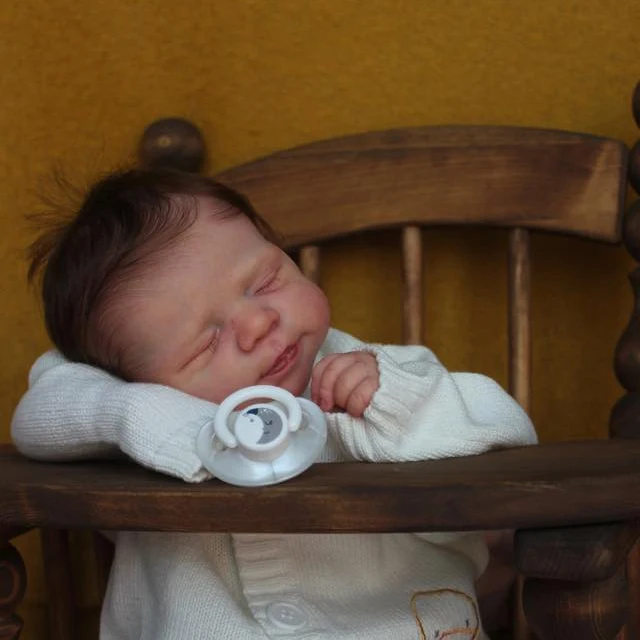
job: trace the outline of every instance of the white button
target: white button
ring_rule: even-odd
[[[266,610],[267,616],[272,623],[285,630],[297,630],[303,627],[307,624],[307,615],[297,606],[288,602],[274,602],[269,605]]]

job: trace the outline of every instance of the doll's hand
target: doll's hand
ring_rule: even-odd
[[[360,417],[369,405],[375,392],[379,386],[379,373],[375,356],[367,352],[351,352],[340,354],[332,354],[322,359],[313,370],[311,381],[311,398],[324,412],[337,408],[345,411],[354,417]]]

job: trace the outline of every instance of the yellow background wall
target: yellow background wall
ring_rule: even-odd
[[[6,442],[13,408],[24,389],[28,367],[47,344],[34,294],[27,290],[22,250],[31,236],[22,215],[37,206],[37,184],[58,160],[75,181],[84,182],[97,171],[131,157],[142,129],[157,117],[180,114],[201,126],[209,146],[209,168],[214,171],[287,146],[343,133],[398,126],[447,123],[493,123],[563,128],[616,137],[630,144],[637,134],[630,115],[630,94],[638,78],[637,35],[640,31],[640,14],[635,0],[541,0],[537,1],[463,0],[154,0],[3,0],[0,10],[0,290],[2,314],[0,318],[0,435]],[[536,236],[532,245],[537,278],[534,285],[534,417],[543,438],[606,435],[608,411],[620,392],[611,371],[612,350],[630,312],[631,299],[625,277],[631,263],[621,248],[591,246],[584,241]],[[427,233],[427,293],[440,304],[427,304],[429,342],[450,367],[485,371],[506,384],[505,303],[502,269],[506,256],[505,235],[498,231],[434,231]],[[400,266],[394,233],[385,233],[331,251],[324,280],[335,301],[334,324],[369,339],[395,341],[401,338],[399,280],[391,266]],[[39,574],[38,540],[32,534],[19,542],[33,576],[22,612],[27,621],[24,639],[46,638],[43,582]],[[96,589],[81,571],[80,605],[92,604]],[[355,280],[347,285],[340,277],[348,271]],[[364,310],[367,305],[382,310],[374,315]]]

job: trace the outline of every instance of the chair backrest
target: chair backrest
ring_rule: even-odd
[[[480,224],[571,233],[606,241],[618,241],[626,173],[626,149],[620,141],[567,132],[524,128],[458,126],[392,130],[360,134],[317,142],[273,154],[220,173],[217,177],[247,194],[260,211],[264,211],[290,246],[315,242],[369,228],[405,225]]]

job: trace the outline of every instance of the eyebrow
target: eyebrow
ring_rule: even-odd
[[[281,253],[279,249],[273,245],[256,256],[250,267],[247,268],[247,274],[244,283],[249,284],[255,281],[265,265],[268,267],[274,266],[281,258]]]

